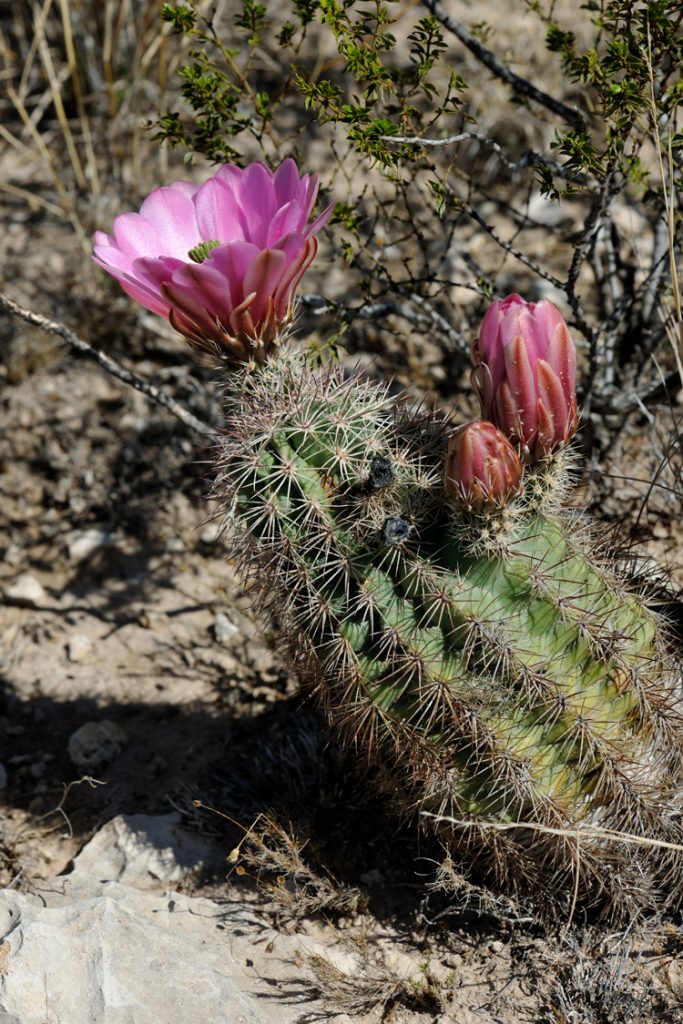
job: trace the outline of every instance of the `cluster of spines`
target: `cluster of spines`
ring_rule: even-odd
[[[395,405],[383,387],[343,377],[337,370],[314,371],[287,355],[253,373],[246,369],[237,383],[219,466],[218,492],[239,520],[243,566],[265,597],[273,597],[330,715],[368,756],[384,765],[394,791],[400,775],[403,805],[470,821],[455,832],[465,849],[474,845],[497,879],[513,885],[536,883],[546,869],[569,877],[580,861],[581,893],[626,890],[626,866],[639,849],[594,838],[579,845],[577,828],[594,824],[676,842],[681,830],[671,813],[670,783],[681,767],[679,700],[655,618],[596,556],[574,522],[563,522],[557,507],[566,474],[558,461],[541,464],[511,507],[478,517],[449,510],[439,483],[447,426],[437,418]],[[533,822],[534,832],[498,831],[490,825]],[[623,866],[619,873],[601,871],[603,859]]]

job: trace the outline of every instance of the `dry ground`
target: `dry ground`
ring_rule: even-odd
[[[258,621],[210,522],[204,497],[211,471],[202,442],[168,415],[42,333],[3,317],[0,321],[0,650],[0,758],[8,776],[0,801],[0,882],[38,891],[62,871],[97,828],[117,813],[163,813],[176,806],[206,838],[210,867],[187,883],[193,893],[256,899],[275,926],[354,946],[363,965],[356,978],[343,977],[324,961],[309,962],[306,976],[316,1013],[348,1009],[363,1019],[400,1024],[683,1021],[682,934],[675,920],[631,935],[605,935],[580,920],[568,931],[548,929],[504,905],[427,895],[438,851],[386,818],[368,779],[345,757],[297,690],[278,642],[277,623]],[[218,424],[221,416],[210,371],[196,365],[170,331],[139,311],[92,267],[72,221],[45,205],[53,185],[43,160],[8,146],[0,155],[0,177],[15,188],[0,195],[2,289],[18,301],[66,322],[184,403],[203,419]],[[608,436],[603,463],[583,467],[583,489],[608,526],[625,519],[624,538],[636,541],[674,572],[673,615],[683,580],[679,475],[668,446],[678,408],[653,409],[623,432],[601,423]],[[114,173],[100,197],[77,209],[82,224],[107,226],[124,203],[116,197]],[[238,863],[226,867],[225,858],[243,833],[225,818],[192,807],[197,798],[248,827],[265,813]],[[72,737],[87,724],[108,724],[89,754]],[[507,5],[490,5],[489,20],[516,42]],[[324,249],[307,285],[317,292],[332,271]],[[45,129],[57,154],[60,128]],[[152,91],[143,114],[153,116],[156,96]],[[423,367],[440,361],[425,347]],[[544,70],[532,51],[529,73]],[[141,174],[153,176],[154,167],[139,159]],[[123,192],[135,191],[129,166]]]

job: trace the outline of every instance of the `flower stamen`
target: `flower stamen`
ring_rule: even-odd
[[[188,251],[188,257],[194,262],[199,264],[203,263],[211,251],[220,245],[219,240],[209,240],[211,241],[201,242]]]

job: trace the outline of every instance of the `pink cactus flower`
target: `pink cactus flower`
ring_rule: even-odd
[[[449,496],[459,505],[471,510],[480,511],[503,505],[521,490],[523,468],[519,455],[505,435],[490,422],[479,419],[470,422],[459,428],[450,438],[444,469],[444,485]]]
[[[474,368],[471,375],[472,383],[478,394],[483,415],[498,427],[532,459],[544,457],[569,440],[576,431],[578,420],[575,388],[576,374],[576,354],[574,344],[566,324],[558,309],[548,300],[530,304],[515,293],[503,299],[494,301],[484,317],[479,336],[472,349]]]
[[[148,309],[164,317],[195,346],[236,362],[252,360],[262,363],[291,318],[296,287],[317,251],[316,233],[330,217],[332,206],[306,226],[318,193],[318,175],[300,175],[294,161],[288,158],[273,172],[258,162],[243,169],[227,163],[200,186],[185,180],[154,190],[144,201],[138,213],[127,212],[115,218],[112,235],[97,231],[92,259],[119,281],[125,291]]]

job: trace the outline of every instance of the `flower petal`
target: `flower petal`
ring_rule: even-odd
[[[530,357],[522,335],[517,333],[504,350],[505,372],[507,381],[522,424],[522,434],[521,439],[525,442],[534,434],[537,428],[537,392],[535,368],[531,363]]]
[[[264,249],[257,257],[248,269],[244,279],[244,291],[246,295],[256,291],[256,297],[250,309],[251,316],[256,324],[266,312],[268,299],[272,297],[287,265],[287,259],[285,253],[280,250],[272,249]]]
[[[210,253],[204,265],[211,267],[221,274],[225,280],[229,293],[232,308],[239,305],[245,298],[244,280],[248,270],[257,257],[260,251],[258,247],[249,242],[243,241],[234,241],[216,248]]]
[[[312,261],[317,251],[317,240],[314,236],[305,241],[298,254],[293,258],[289,257],[288,265],[281,278],[274,295],[274,308],[276,317],[283,319],[289,315],[295,291],[305,271]]]
[[[284,237],[294,232],[300,233],[306,222],[306,217],[300,204],[293,200],[278,209],[267,229],[267,238],[268,246],[274,246]]]
[[[292,158],[286,158],[274,173],[272,180],[276,203],[280,207],[292,201],[296,201],[299,205],[303,206],[305,202],[305,191],[303,186],[307,176],[302,179],[295,162]],[[306,214],[306,220],[310,209]]]
[[[576,349],[568,328],[562,317],[555,327],[550,336],[550,341],[547,352],[546,359],[557,375],[561,383],[566,396],[570,396],[575,393],[576,383]]]
[[[157,229],[138,213],[124,213],[115,219],[113,227],[113,235],[116,246],[134,259],[143,256],[150,256],[155,257],[165,253]]]
[[[334,210],[335,204],[333,203],[328,206],[311,224],[306,230],[305,233],[306,237],[313,235],[319,231],[329,219]]]
[[[202,240],[192,199],[181,190],[173,187],[163,187],[153,191],[144,201],[140,210],[140,216],[154,227],[161,247],[155,254],[187,259],[187,252]]]
[[[246,214],[233,191],[226,182],[216,178],[212,178],[205,182],[197,192],[194,201],[201,241],[217,240],[222,243],[246,239],[248,235],[248,227]]]

